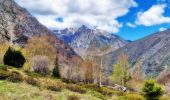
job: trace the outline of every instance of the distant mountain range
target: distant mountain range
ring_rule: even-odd
[[[168,29],[168,30],[156,33],[141,39],[130,43],[123,47],[113,52],[108,53],[105,57],[108,57],[109,61],[107,61],[107,65],[108,63],[111,71],[113,65],[116,61],[118,56],[123,52],[127,54],[129,56],[129,60],[132,65],[134,65],[137,61],[141,61],[142,65],[143,72],[148,76],[158,76],[161,71],[169,67],[170,67],[170,29]]]
[[[92,55],[93,53],[94,55],[98,54],[102,55],[112,51],[114,51],[124,46],[130,42],[125,40],[124,40],[118,36],[113,34],[111,34],[105,31],[95,29],[91,29],[84,25],[80,26],[82,27],[76,28],[67,28],[63,30],[56,30],[52,31],[56,34],[56,36],[62,40],[66,43],[70,45],[75,51],[78,54],[82,57],[85,57],[90,54]]]
[[[92,29],[89,28],[84,25],[79,28],[67,28],[63,30],[55,30],[52,32],[44,26],[37,21],[37,19],[32,16],[26,9],[22,8],[12,0],[0,0],[0,43],[5,42],[16,44],[23,46],[26,45],[28,39],[35,35],[38,36],[42,34],[48,34],[54,41],[54,45],[56,48],[56,52],[59,59],[60,64],[70,66],[74,63],[80,60],[78,59],[84,58],[90,55],[99,55],[103,57],[107,57],[104,62],[104,63],[108,65],[109,71],[111,72],[113,68],[113,64],[117,61],[118,56],[123,52],[129,56],[129,61],[132,66],[138,61],[141,61],[142,65],[143,72],[148,76],[157,76],[163,70],[170,67],[170,29],[168,30],[156,33],[139,40],[131,42],[132,41],[127,41],[114,34],[110,34],[107,32],[102,30]]]

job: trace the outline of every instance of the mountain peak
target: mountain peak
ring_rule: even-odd
[[[107,48],[110,48],[104,53],[108,52],[113,51],[121,47],[122,47],[128,43],[128,42],[115,35],[111,35],[111,34],[105,31],[100,30],[96,29],[91,29],[84,25],[81,26],[81,27],[77,29],[74,33],[70,34],[66,34],[71,32],[72,31],[68,31],[60,30],[60,32],[56,33],[55,34],[66,43],[70,45],[74,50],[77,53],[81,56],[83,57],[89,54],[87,53],[90,52],[92,47],[94,43],[95,42],[96,42],[95,47],[97,51],[95,51],[102,54],[103,53],[99,50],[107,46]]]

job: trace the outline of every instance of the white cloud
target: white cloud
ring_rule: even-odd
[[[127,26],[134,28],[136,27],[136,25],[131,23],[126,23]]]
[[[164,10],[166,6],[167,5],[159,4],[158,5],[154,5],[148,10],[144,12],[139,12],[137,15],[137,21],[135,22],[137,25],[141,25],[148,26],[157,25],[165,23],[170,23],[170,17],[166,17],[162,14],[164,14]]]
[[[53,27],[59,28],[74,27],[78,27],[83,24],[88,26],[91,27],[96,27],[99,29],[105,29],[110,32],[114,32],[114,33],[118,32],[120,27],[122,27],[122,24],[117,21],[116,18],[126,15],[131,7],[136,7],[137,5],[137,3],[133,0],[15,0],[18,4],[29,10],[35,17],[37,17],[40,22],[50,28]],[[63,17],[64,21],[65,22],[61,23],[55,21],[56,17]]]
[[[160,32],[163,31],[167,30],[167,28],[160,28],[159,30]]]

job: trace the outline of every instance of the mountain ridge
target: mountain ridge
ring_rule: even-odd
[[[170,29],[168,29],[168,30],[160,32],[155,33],[146,37],[135,41],[130,43],[123,47],[113,52],[108,53],[108,54],[104,56],[107,57],[111,59],[111,62],[106,62],[108,63],[110,67],[109,69],[112,70],[112,65],[115,64],[116,61],[119,55],[124,52],[125,53],[127,54],[129,58],[129,62],[134,66],[134,64],[138,61],[140,61],[142,64],[142,69],[145,75],[148,76],[158,76],[161,71],[165,69],[165,65],[166,66],[170,65],[169,61],[170,55],[170,35]]]
[[[83,57],[87,56],[87,53],[92,51],[92,49],[99,53],[103,53],[105,54],[107,52],[102,52],[99,50],[105,47],[105,49],[107,45],[108,46],[108,50],[105,50],[108,52],[113,51],[129,43],[128,41],[124,40],[118,36],[113,34],[110,34],[106,31],[104,31],[96,29],[91,29],[84,25],[80,26],[82,27],[76,28],[67,28],[63,30],[55,30],[53,31],[56,35],[57,36],[66,43],[70,45],[75,51],[78,54]],[[97,50],[98,48],[98,52]]]
[[[59,63],[63,65],[71,66],[72,64],[76,62],[75,59],[81,59],[80,56],[78,56],[70,46],[66,44],[61,40],[56,37],[51,31],[44,26],[34,17],[25,9],[21,7],[13,0],[0,0],[0,12],[1,10],[0,17],[0,36],[1,42],[3,41],[8,42],[14,44],[18,44],[22,46],[26,45],[28,39],[32,37],[33,36],[37,36],[41,35],[46,34],[50,37],[53,42],[56,49],[56,53],[59,59]]]

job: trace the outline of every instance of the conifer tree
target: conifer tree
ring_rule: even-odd
[[[25,59],[20,50],[12,49],[14,48],[9,47],[4,56],[3,61],[5,65],[13,66],[18,68],[23,66],[26,60]]]

